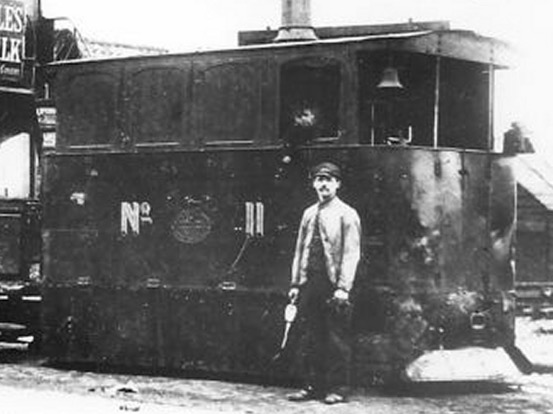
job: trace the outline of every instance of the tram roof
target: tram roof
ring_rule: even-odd
[[[328,38],[311,41],[303,41],[259,44],[240,46],[234,48],[205,50],[181,53],[171,53],[159,55],[139,55],[126,57],[82,59],[54,62],[49,66],[71,65],[89,62],[163,59],[169,57],[184,57],[199,58],[208,56],[264,53],[272,51],[277,52],[291,50],[303,51],[313,48],[343,46],[355,49],[381,50],[418,53],[470,61],[492,65],[496,67],[508,67],[514,63],[514,52],[507,42],[494,38],[482,36],[472,31],[464,30],[448,30],[421,30],[397,33],[374,34],[359,36]]]

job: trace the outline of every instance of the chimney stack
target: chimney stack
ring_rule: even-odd
[[[299,41],[310,41],[318,39],[311,24],[311,19],[310,0],[282,0],[282,20],[277,37],[273,40],[276,42]]]

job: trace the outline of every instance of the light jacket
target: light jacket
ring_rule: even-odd
[[[359,216],[355,210],[337,197],[324,204],[317,203],[307,208],[304,212],[299,229],[292,266],[291,286],[301,286],[307,282],[307,269],[310,245],[312,240],[318,211],[320,210],[319,221],[320,236],[322,241],[328,277],[335,288],[349,292],[353,284],[360,256],[360,247],[361,229]]]

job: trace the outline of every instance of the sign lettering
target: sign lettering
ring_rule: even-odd
[[[151,211],[151,205],[147,202],[121,202],[121,234],[126,237],[129,233],[129,229],[133,235],[139,235],[141,226],[142,223],[152,224],[153,221],[150,215]]]
[[[264,236],[264,204],[261,202],[245,202],[245,232],[248,236],[255,237],[260,237]]]
[[[22,69],[25,46],[25,29],[26,19],[25,6],[23,2],[14,0],[0,0],[0,79],[11,81],[20,81],[23,73]]]

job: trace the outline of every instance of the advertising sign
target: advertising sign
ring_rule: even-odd
[[[0,81],[17,82],[21,82],[23,75],[23,66],[25,50],[26,11],[24,2],[15,0],[0,0]]]

